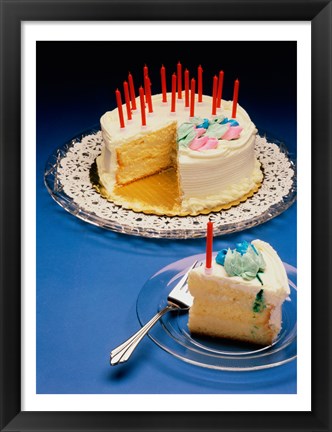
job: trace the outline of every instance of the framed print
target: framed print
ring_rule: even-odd
[[[331,1],[201,2],[159,2],[67,1],[13,2],[1,0],[1,209],[1,430],[170,430],[313,430],[331,431],[328,401],[331,397],[329,272],[331,101]]]

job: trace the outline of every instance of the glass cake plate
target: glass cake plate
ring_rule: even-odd
[[[141,213],[126,209],[111,202],[102,197],[94,188],[90,176],[92,167],[103,146],[101,132],[97,126],[78,135],[58,149],[47,159],[44,175],[44,181],[47,189],[53,199],[64,209],[81,220],[103,228],[131,235],[147,237],[180,239],[206,237],[206,224],[210,218],[214,223],[214,235],[228,234],[246,229],[263,223],[275,217],[291,206],[296,198],[296,166],[282,143],[261,134],[256,137],[256,155],[261,162],[264,175],[264,179],[261,187],[251,198],[227,210],[196,216],[161,216]]]
[[[267,347],[263,347],[252,344],[215,338],[192,336],[187,328],[188,312],[176,312],[168,313],[149,331],[149,337],[161,348],[175,357],[188,363],[205,368],[228,371],[247,371],[271,368],[282,365],[296,359],[297,353],[297,269],[288,264],[284,263],[287,274],[291,292],[288,300],[283,303],[282,316],[282,330],[273,344]],[[167,305],[167,295],[195,260],[204,261],[206,255],[200,254],[177,261],[163,268],[150,278],[143,287],[138,297],[137,304],[137,315],[142,326],[147,322],[161,309]]]

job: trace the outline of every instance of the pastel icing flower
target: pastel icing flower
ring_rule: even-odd
[[[218,115],[220,116],[213,117],[210,121],[209,123],[211,124],[218,123],[223,124],[225,117],[222,115]]]
[[[206,129],[204,128],[199,128],[197,127],[195,131],[196,133],[196,137],[200,137],[202,135],[206,132]]]
[[[191,131],[195,130],[195,128],[194,124],[187,122],[183,122],[179,127],[177,131],[177,137],[178,141],[179,141],[186,138],[186,137]]]
[[[235,249],[222,250],[217,254],[216,261],[219,264],[224,266],[225,270],[229,276],[239,276],[246,280],[251,280],[256,277],[260,280],[258,273],[264,271],[266,266],[263,256],[251,243],[243,242],[238,244]]]
[[[214,123],[210,125],[206,132],[206,136],[207,135],[212,138],[212,137],[215,138],[219,139],[220,138],[225,134],[230,126],[228,125],[221,125],[218,123]]]
[[[216,262],[221,265],[224,266],[224,263],[225,259],[228,249],[223,249],[219,251],[216,257]]]
[[[213,149],[217,148],[218,144],[218,139],[216,138],[208,138],[207,142],[201,147],[198,150],[200,151]]]
[[[221,138],[224,140],[229,140],[238,139],[243,129],[241,126],[235,126],[233,127],[229,127],[228,129]]]
[[[180,125],[177,132],[177,138],[179,145],[185,147],[189,145],[193,140],[196,136],[196,129],[194,124],[187,122],[185,122]]]
[[[200,151],[218,148],[218,139],[231,140],[239,138],[240,134],[243,129],[239,126],[237,121],[233,119],[228,119],[221,115],[213,118],[210,120],[205,118],[197,117],[190,118],[189,121],[182,123],[179,127],[177,133],[177,138],[179,146],[184,147],[188,147],[192,150],[198,150]]]
[[[184,147],[188,147],[188,146],[193,140],[196,136],[196,134],[194,130],[192,131],[190,131],[188,135],[180,141],[179,142],[180,145]]]
[[[203,134],[206,132],[206,129],[202,128],[196,128],[195,130],[196,136],[192,141],[189,146],[189,148],[193,150],[197,150],[201,147],[208,141],[208,137]]]
[[[231,127],[232,126],[239,126],[239,123],[234,119],[228,119],[227,117],[225,118],[219,123],[224,124],[225,124],[229,123]]]
[[[202,128],[207,129],[209,126],[209,120],[205,118],[203,122],[195,126],[198,128]]]
[[[204,136],[194,138],[189,147],[192,150],[198,150],[206,144],[209,139],[209,137],[205,135],[202,135]]]
[[[246,251],[247,253],[248,246],[249,248],[249,243],[246,241],[242,241],[244,242],[240,242],[236,244],[236,249],[242,256]],[[252,247],[254,247],[253,245]]]

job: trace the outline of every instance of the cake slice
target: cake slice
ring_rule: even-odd
[[[191,333],[233,339],[263,345],[270,345],[277,337],[281,329],[282,319],[282,304],[289,295],[290,291],[286,272],[282,262],[274,249],[266,242],[259,240],[255,240],[250,243],[244,242],[238,244],[234,250],[229,249],[220,251],[208,272],[203,266],[191,270],[188,280],[189,290],[195,300],[190,310],[188,325]]]

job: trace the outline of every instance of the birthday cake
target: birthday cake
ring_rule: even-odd
[[[129,99],[128,89],[124,88],[126,103],[122,104],[122,100],[117,89],[118,107],[102,116],[100,121],[104,147],[96,162],[100,184],[105,196],[123,207],[148,213],[175,215],[197,214],[225,208],[244,200],[258,190],[263,178],[260,164],[255,155],[255,139],[257,130],[246,111],[235,101],[228,101],[205,95],[198,96],[193,89],[190,95],[187,88],[182,98],[175,96],[175,92],[150,95],[150,83],[144,92],[140,87],[140,96]],[[128,113],[124,121],[124,111]]]
[[[286,272],[282,262],[274,249],[266,242],[259,240],[255,240],[250,243],[244,242],[237,244],[235,249],[225,249],[219,252],[208,269],[204,266],[196,268],[190,271],[188,282],[189,291],[195,299],[190,311],[188,325],[191,333],[238,340],[263,345],[270,345],[277,337],[281,329],[282,319],[282,304],[290,293]]]

